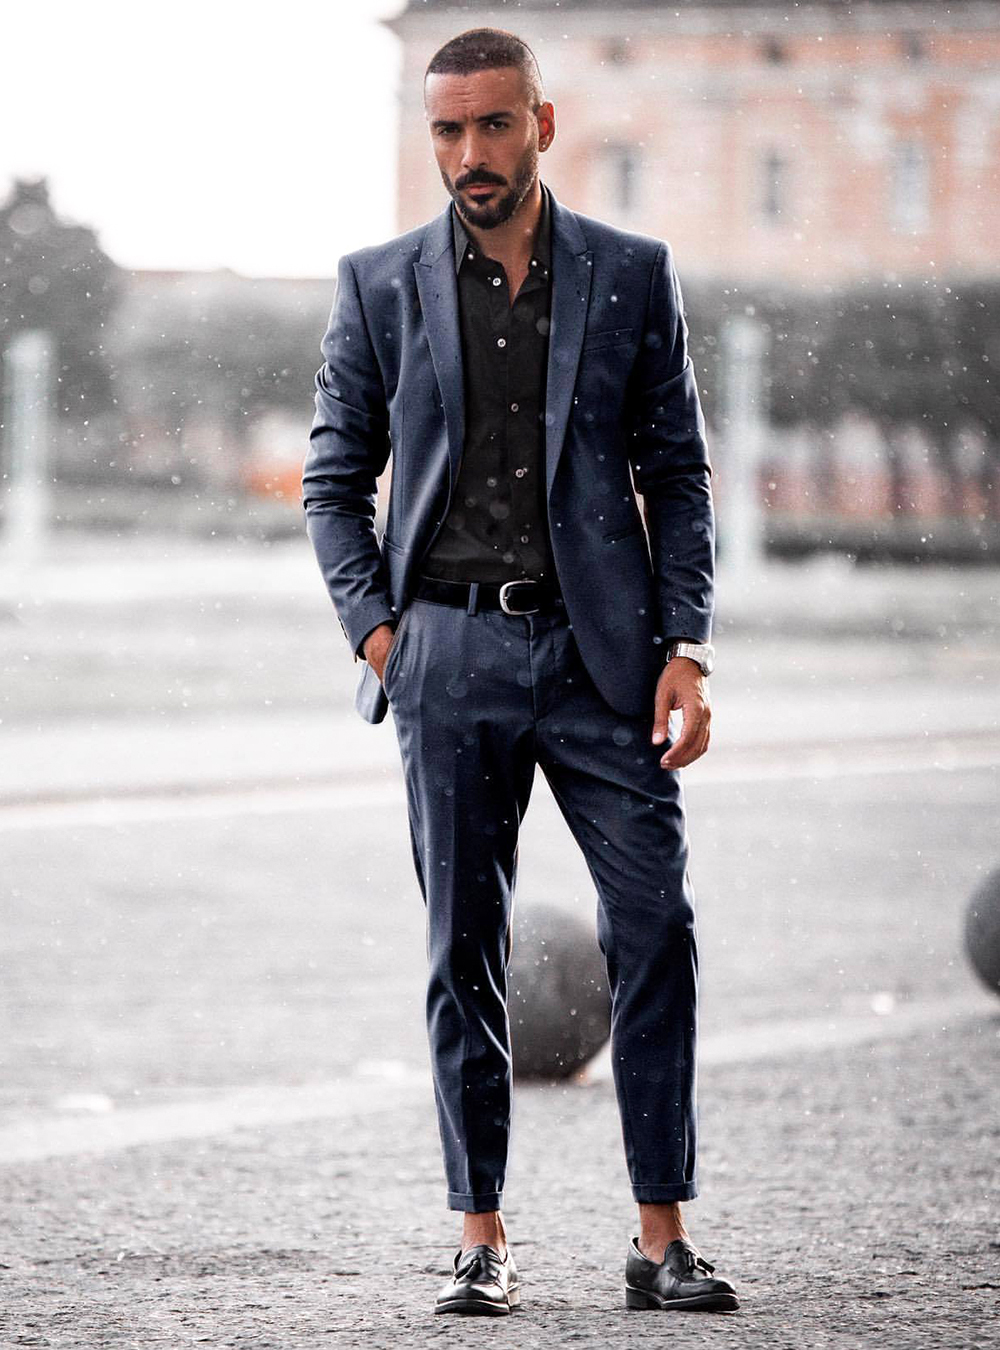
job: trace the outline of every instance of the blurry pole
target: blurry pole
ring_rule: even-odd
[[[9,468],[3,544],[4,561],[7,566],[24,567],[37,560],[44,545],[50,506],[49,458],[51,379],[51,351],[49,335],[43,330],[26,330],[13,337],[5,352],[4,397],[7,433],[6,458]]]
[[[765,538],[764,513],[759,484],[764,442],[764,420],[763,359],[766,339],[763,325],[745,315],[735,315],[725,321],[722,334],[723,373],[723,408],[727,429],[724,468],[724,536],[721,561],[733,577],[744,577],[761,569],[765,561]]]

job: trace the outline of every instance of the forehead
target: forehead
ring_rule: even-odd
[[[527,107],[527,90],[521,73],[514,67],[502,67],[468,74],[432,74],[426,77],[424,88],[425,112],[429,120],[446,120],[460,123],[474,120],[501,109],[519,110]]]

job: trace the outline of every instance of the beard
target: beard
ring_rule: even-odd
[[[527,149],[516,169],[513,180],[509,187],[493,201],[479,205],[465,197],[460,189],[456,189],[445,173],[441,171],[442,179],[461,217],[478,228],[488,230],[504,224],[512,217],[528,195],[538,171],[539,157],[537,147],[533,143]],[[489,182],[499,187],[494,181],[472,174],[463,186],[482,182]]]

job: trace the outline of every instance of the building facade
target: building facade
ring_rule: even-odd
[[[1000,178],[1000,4],[886,0],[786,5],[709,0],[677,4],[536,0],[507,5],[413,0],[388,26],[401,38],[404,54],[400,93],[399,230],[405,230],[439,212],[444,198],[423,115],[421,77],[434,50],[457,32],[482,24],[512,29],[533,48],[556,111],[556,140],[541,162],[543,175],[560,199],[582,212],[670,240],[685,277],[757,281],[776,277],[795,286],[837,287],[868,274],[994,276],[1000,250],[994,218]]]

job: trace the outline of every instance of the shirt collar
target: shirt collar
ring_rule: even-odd
[[[548,187],[541,182],[542,196],[542,203],[532,260],[541,269],[551,269],[551,214]],[[461,221],[458,211],[452,201],[451,207],[456,275],[460,271],[463,261],[470,251],[477,252],[477,246],[470,238]]]

